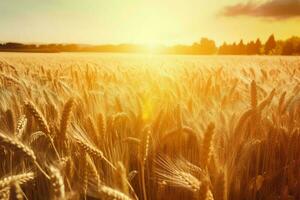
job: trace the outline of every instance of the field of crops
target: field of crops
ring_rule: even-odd
[[[132,199],[159,200],[300,200],[300,57],[207,57],[111,54],[38,54],[0,53],[0,199],[104,199],[127,200]]]

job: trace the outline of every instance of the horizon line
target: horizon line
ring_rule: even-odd
[[[144,46],[167,47],[181,45],[193,45],[193,44],[198,42],[202,39],[205,38],[211,40],[215,42],[216,46],[220,46],[225,43],[236,43],[242,41],[247,43],[248,42],[255,41],[259,38],[262,42],[263,40],[259,37],[258,37],[254,39],[250,39],[246,40],[242,38],[229,42],[224,40],[220,42],[218,42],[214,39],[205,36],[201,37],[200,37],[198,41],[196,41],[188,43],[174,43],[170,44],[156,43],[150,44],[144,43],[124,42],[99,43],[87,42],[88,43],[82,42],[33,42],[29,42],[13,40],[3,41],[0,40],[0,44],[13,43],[23,44],[28,45],[47,45],[51,44],[62,45],[80,45],[95,46],[114,45],[116,46],[121,45],[129,45]],[[300,35],[292,35],[283,39],[279,39],[275,41],[284,41],[294,37],[300,37]],[[276,34],[272,34],[268,37],[275,35],[274,36],[276,40]],[[267,38],[265,41],[269,40]]]

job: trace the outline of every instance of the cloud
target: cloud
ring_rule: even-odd
[[[234,16],[246,16],[261,17],[279,19],[284,19],[296,17],[300,17],[300,0],[270,0],[263,3],[261,3],[250,1],[247,3],[242,3],[230,6],[228,6],[224,7],[220,14],[223,16],[231,17]]]

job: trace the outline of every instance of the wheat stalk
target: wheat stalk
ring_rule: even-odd
[[[200,189],[198,193],[198,199],[201,200],[208,200],[209,186],[207,182],[202,182],[200,188]]]
[[[15,118],[13,113],[12,110],[8,109],[5,113],[7,124],[10,133],[14,133],[15,129]]]
[[[24,198],[24,194],[21,187],[20,188],[20,184],[18,182],[14,182],[16,183],[12,184],[10,191],[10,196],[15,199],[18,200],[23,200]]]
[[[226,177],[224,172],[220,172],[216,180],[216,183],[214,189],[214,196],[216,200],[227,200],[227,186]]]
[[[129,191],[127,183],[128,182],[127,179],[126,169],[122,162],[120,160],[117,164],[117,171],[121,172],[119,174],[119,179],[118,179],[120,183],[118,184],[121,186],[122,190],[125,194],[129,194]]]

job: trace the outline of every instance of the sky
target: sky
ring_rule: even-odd
[[[259,36],[263,42],[273,33],[277,39],[285,39],[291,36],[300,36],[300,0],[208,0],[92,0],[0,0],[0,41],[4,42],[8,41],[30,43],[72,43],[95,44],[113,44],[128,43],[154,45],[160,44],[164,45],[183,44],[189,44],[199,41],[201,37],[207,37],[213,39],[219,44],[225,41],[230,42],[242,40],[246,41],[254,40]]]

